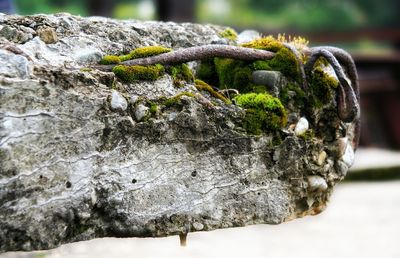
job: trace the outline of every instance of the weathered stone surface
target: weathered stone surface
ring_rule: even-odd
[[[348,150],[353,134],[351,124],[343,124],[337,118],[324,120],[327,116],[336,117],[335,102],[307,117],[310,129],[316,132],[315,136],[296,135],[294,129],[303,113],[292,102],[289,106],[289,124],[276,134],[248,135],[240,125],[244,110],[233,104],[226,104],[210,95],[201,95],[191,82],[180,88],[175,87],[170,76],[166,75],[153,82],[122,83],[110,73],[87,69],[91,64],[100,60],[101,55],[126,53],[135,48],[147,45],[163,45],[174,49],[217,42],[224,28],[206,25],[127,21],[117,21],[98,17],[84,18],[60,14],[52,16],[2,16],[0,30],[8,26],[17,32],[26,33],[28,27],[34,37],[25,42],[8,38],[0,38],[0,63],[9,65],[0,69],[0,251],[48,249],[64,243],[108,236],[131,237],[164,236],[189,232],[264,223],[276,224],[309,214],[317,214],[324,208],[334,185],[343,178],[352,160],[352,152]],[[182,91],[191,92],[194,97],[183,96],[177,105],[152,107],[150,102],[172,97]],[[58,41],[53,44],[45,44],[38,36],[38,30],[44,27],[53,28],[57,33]],[[14,43],[24,54],[17,54],[4,49]],[[148,108],[148,112],[137,120],[137,111],[140,106]],[[347,138],[346,142],[339,143],[339,138]]]

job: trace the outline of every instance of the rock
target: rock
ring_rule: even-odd
[[[197,231],[200,231],[204,229],[204,225],[203,224],[198,222],[194,222],[193,224],[193,228]]]
[[[264,85],[268,86],[273,95],[276,96],[279,94],[280,87],[280,83],[282,75],[280,72],[276,71],[261,70],[257,70],[252,73],[252,81],[257,85]]]
[[[210,94],[198,91],[192,81],[188,81],[180,88],[175,86],[170,75],[166,73],[155,81],[136,81],[126,84],[110,72],[104,72],[93,67],[100,55],[125,53],[142,46],[162,45],[175,49],[208,44],[219,39],[224,27],[210,25],[165,23],[159,22],[119,21],[101,17],[82,18],[66,14],[55,15],[2,16],[2,44],[14,45],[33,60],[28,60],[20,54],[0,48],[0,252],[49,249],[62,244],[102,237],[157,237],[255,224],[277,224],[314,213],[325,208],[335,186],[343,177],[354,158],[348,144],[352,142],[354,123],[337,123],[335,100],[323,106],[333,119],[320,119],[321,109],[309,112],[296,102],[293,94],[286,94],[291,103],[285,107],[290,122],[274,129],[269,128],[256,135],[249,133],[245,127],[256,119],[248,119],[252,110],[219,101]],[[279,91],[290,78],[270,71],[271,80]],[[319,132],[329,132],[332,139],[328,141],[319,133],[314,136],[300,137],[307,129]],[[47,28],[49,40],[41,41],[38,28]],[[31,35],[35,36],[24,43],[20,35]]]
[[[25,57],[21,55],[17,55],[8,51],[7,51],[0,49],[0,75],[7,77],[21,78],[24,79],[28,78],[30,75],[30,70],[31,70],[28,59]]]
[[[75,58],[78,63],[83,64],[93,63],[97,63],[101,60],[103,55],[100,51],[96,49],[86,48],[87,49],[78,50],[75,54]]]
[[[38,30],[38,34],[41,40],[47,44],[52,44],[57,42],[58,40],[57,34],[54,28],[50,27],[46,27]]]
[[[30,35],[21,31],[18,30],[8,25],[4,25],[2,29],[0,31],[0,36],[1,36],[12,42],[17,43],[24,43],[28,41],[28,40],[32,38],[32,35]]]
[[[305,117],[301,117],[297,123],[295,128],[294,131],[297,136],[299,136],[303,134],[309,129],[309,125],[308,121]]]
[[[322,151],[318,156],[317,160],[317,164],[320,166],[324,164],[327,157],[327,153],[324,151]]]
[[[126,100],[118,91],[114,90],[112,90],[111,101],[111,109],[116,110],[125,111],[127,108],[128,104]]]
[[[148,115],[149,108],[143,105],[144,104],[141,104],[137,105],[137,106],[135,110],[135,116],[137,121],[141,121],[142,119]]]
[[[328,186],[326,182],[322,177],[318,176],[310,176],[306,179],[308,180],[309,189],[312,191],[324,191],[328,189]]]

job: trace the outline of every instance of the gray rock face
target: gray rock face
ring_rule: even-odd
[[[325,206],[333,187],[344,175],[352,157],[348,146],[343,147],[337,139],[342,136],[352,140],[351,125],[336,122],[337,126],[322,131],[331,136],[329,142],[321,135],[309,138],[294,134],[295,122],[290,123],[276,134],[248,135],[238,123],[243,117],[244,110],[236,105],[223,103],[210,95],[202,95],[190,82],[179,88],[174,86],[173,79],[166,75],[153,82],[122,83],[111,73],[87,69],[91,62],[97,62],[100,55],[126,53],[135,48],[148,45],[163,45],[174,49],[217,42],[224,28],[206,25],[127,21],[117,21],[98,17],[84,18],[61,14],[52,16],[4,16],[0,25],[3,29],[7,26],[19,33],[27,33],[29,27],[34,38],[16,42],[13,37],[0,39],[0,157],[0,251],[49,249],[65,243],[109,236],[120,237],[154,237],[262,223],[278,224],[305,215],[319,213]],[[42,41],[37,32],[45,27],[56,30],[58,41],[49,44]],[[173,105],[165,105],[160,99],[168,99],[184,91],[193,94],[179,98]],[[24,54],[15,53],[4,48],[10,44],[19,48]],[[291,108],[291,117],[300,117],[300,110]],[[146,115],[137,119],[138,108],[146,109]],[[314,117],[309,118],[311,128],[318,130]]]

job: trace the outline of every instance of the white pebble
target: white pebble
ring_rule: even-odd
[[[138,122],[139,121],[140,121],[147,115],[149,108],[143,105],[144,104],[139,104],[136,108],[135,112],[135,116]]]
[[[308,129],[309,128],[309,124],[307,119],[303,117],[299,119],[298,123],[297,123],[294,131],[297,136],[304,134]]]
[[[128,104],[126,100],[122,95],[122,94],[115,90],[112,90],[111,101],[111,109],[116,110],[120,110],[125,111],[127,108]]]
[[[314,175],[315,176],[309,176],[307,180],[308,180],[308,182],[310,190],[317,191],[325,191],[328,187],[327,183],[326,182],[322,177]]]

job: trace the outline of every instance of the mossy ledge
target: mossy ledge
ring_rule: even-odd
[[[271,132],[280,129],[286,125],[287,121],[287,113],[284,107],[279,99],[272,96],[266,93],[247,93],[236,96],[234,99],[238,105],[246,109],[246,114],[243,120],[243,126],[249,134],[259,135],[267,131]]]

